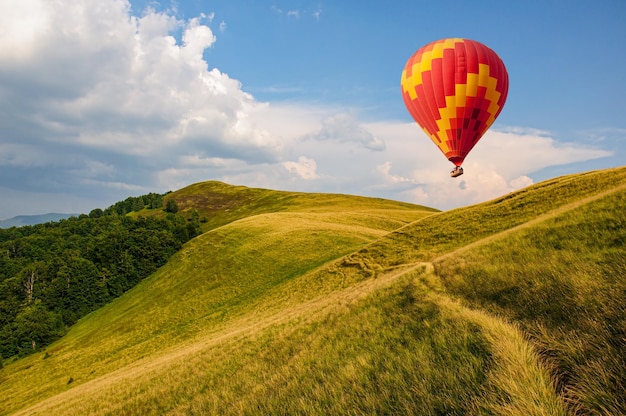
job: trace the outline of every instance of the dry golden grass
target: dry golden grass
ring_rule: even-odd
[[[373,360],[365,348],[349,360],[332,361],[339,357],[317,356],[318,352],[325,350],[324,342],[334,343],[347,354],[356,347],[346,329],[354,330],[354,325],[343,328],[353,309],[363,308],[373,296],[385,296],[385,291],[401,294],[413,285],[421,286],[418,292],[426,297],[417,301],[420,307],[435,308],[444,329],[436,329],[438,320],[429,314],[424,317],[427,327],[435,324],[434,331],[419,346],[424,349],[434,341],[448,343],[454,338],[463,338],[459,325],[473,324],[472,331],[485,339],[488,350],[493,356],[493,363],[486,367],[479,361],[471,363],[478,375],[486,373],[484,392],[462,398],[470,400],[465,410],[469,412],[491,411],[495,414],[564,414],[563,406],[551,387],[550,375],[540,364],[536,354],[514,326],[478,311],[469,310],[443,295],[425,291],[420,281],[432,279],[432,265],[416,264],[392,271],[331,294],[287,307],[278,314],[257,314],[243,317],[217,333],[197,337],[193,342],[154,354],[108,374],[77,386],[25,410],[22,414],[254,414],[255,406],[266,406],[272,411],[285,399],[284,408],[320,415],[331,409],[347,414],[354,405],[352,396],[358,391],[365,402],[363,409],[372,408],[382,398],[364,382],[361,373],[371,368]],[[382,362],[386,374],[392,379],[394,388],[407,391],[411,398],[400,407],[409,414],[418,414],[428,408],[415,405],[451,408],[462,405],[449,398],[429,401],[436,393],[430,383],[443,377],[447,385],[459,377],[445,372],[456,365],[450,361],[442,368],[430,351],[396,349],[389,355],[402,357],[409,365],[400,370],[397,363]],[[334,372],[343,386],[349,379],[354,390],[345,398],[335,384],[325,389],[324,385],[333,384],[324,374],[316,374],[314,366],[328,358],[327,370]],[[393,340],[394,332],[377,326],[375,322],[360,322],[360,332],[386,331],[381,342]],[[339,337],[326,327],[330,323],[341,327]],[[287,357],[294,362],[277,363],[277,356]],[[304,384],[298,375],[313,377],[311,382]],[[304,335],[311,343],[303,345],[296,342]],[[464,352],[456,345],[451,358]],[[267,398],[268,394],[277,394],[276,389],[285,397]],[[402,377],[394,379],[393,371],[401,372]],[[462,365],[472,354],[460,360]]]
[[[285,305],[283,299],[292,304],[302,299],[297,296],[290,300],[289,296],[301,292],[307,292],[307,288],[289,289],[289,295],[284,297],[283,285],[293,279],[358,248],[384,234],[385,230],[430,213],[417,208],[413,211],[391,209],[387,219],[380,208],[369,214],[364,207],[352,213],[345,206],[331,207],[318,207],[315,213],[287,213],[265,214],[239,220],[200,236],[185,246],[167,266],[139,285],[135,290],[94,313],[74,326],[66,337],[49,347],[46,352],[26,358],[5,368],[2,375],[0,409],[17,409],[42,398],[73,390],[92,381],[97,386],[152,366],[145,364],[173,360],[166,354],[169,350],[182,351],[199,336],[203,346],[209,338],[217,342],[234,334],[246,333],[259,324],[259,317],[267,313],[273,316],[280,316]],[[306,297],[316,296],[311,291]],[[368,227],[368,214],[372,218]],[[274,318],[264,321],[273,323]]]
[[[254,414],[259,405],[274,413],[282,406],[287,413],[297,412],[320,414],[328,412],[348,413],[357,406],[364,411],[380,405],[389,406],[381,396],[391,387],[406,392],[393,409],[408,414],[419,414],[440,409],[455,409],[471,413],[493,412],[497,414],[565,414],[562,403],[554,392],[548,372],[542,367],[536,354],[515,326],[481,312],[468,309],[441,293],[426,290],[421,281],[432,281],[432,265],[415,264],[396,269],[331,294],[287,307],[277,314],[264,313],[243,317],[217,333],[196,337],[193,341],[136,361],[118,370],[77,386],[25,410],[22,414]],[[366,333],[373,345],[379,342],[382,348],[398,334],[371,321],[351,322],[351,317],[369,309],[376,311],[368,302],[388,302],[387,296],[403,296],[421,294],[423,299],[413,299],[419,310],[426,308],[421,325],[424,336],[407,351],[401,348],[379,355],[375,361],[367,349],[354,344]],[[473,369],[476,393],[465,395],[467,381],[448,370],[455,368]],[[374,386],[367,383],[362,374],[373,370],[389,379]],[[445,368],[436,356],[448,346],[456,347],[446,357]],[[333,379],[315,372],[320,366],[333,374]],[[337,389],[348,384],[353,389],[347,396]],[[479,349],[481,360],[463,349]],[[452,387],[458,381],[464,392],[459,393]],[[379,310],[365,316],[381,318]],[[488,366],[485,361],[487,351],[493,361]],[[310,342],[304,345],[298,342],[303,337]],[[463,401],[447,395],[460,394]],[[487,344],[475,343],[483,337]],[[352,355],[348,361],[340,355]],[[374,362],[383,368],[373,369]],[[362,402],[357,405],[354,395]]]
[[[573,329],[565,318],[547,314],[542,322],[530,322],[520,299],[532,300],[540,297],[532,285],[512,285],[540,281],[522,274],[506,282],[501,272],[535,272],[543,270],[533,259],[552,260],[547,271],[561,273],[559,283],[579,285],[575,297],[553,297],[559,308],[580,313],[601,312],[592,317],[605,320],[618,313],[620,278],[606,271],[624,269],[620,212],[626,169],[560,178],[479,206],[441,213],[378,201],[369,208],[365,199],[315,195],[307,202],[304,194],[244,192],[243,198],[233,198],[233,189],[219,189],[231,211],[206,224],[210,231],[188,243],[168,264],[127,294],[84,319],[45,352],[8,363],[0,373],[0,414],[178,415],[189,414],[454,414],[559,415],[582,408],[571,401],[571,391],[584,391],[616,401],[621,399],[590,377],[563,390],[559,366],[581,357],[579,344],[564,342]],[[603,329],[581,321],[581,329],[593,340],[605,340]],[[604,363],[619,363],[619,348],[597,350]],[[564,244],[572,223],[579,228],[578,245]],[[510,298],[497,284],[504,282],[520,296]],[[599,291],[614,303],[594,302],[593,291]],[[533,248],[527,240],[542,235],[546,244]],[[568,280],[568,263],[581,272]],[[590,374],[597,367],[585,362],[580,368]],[[269,204],[259,211],[250,207],[262,200]],[[579,224],[592,213],[597,220]],[[517,250],[525,253],[516,264]]]

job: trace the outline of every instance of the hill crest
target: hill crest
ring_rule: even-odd
[[[331,210],[336,211],[365,211],[394,209],[395,210],[420,210],[426,212],[438,212],[439,210],[419,205],[380,198],[330,193],[312,193],[284,191],[233,185],[218,181],[206,181],[193,184],[171,193],[164,198],[165,203],[170,199],[175,201],[181,213],[191,215],[194,211],[203,221],[203,230],[209,230],[239,219],[254,215],[281,212],[310,212]]]
[[[531,405],[537,414],[566,414],[570,405],[591,412],[603,407],[619,413],[626,405],[618,392],[594,382],[595,363],[603,363],[602,379],[611,379],[617,387],[626,377],[618,363],[626,349],[619,341],[625,314],[613,306],[623,304],[626,284],[617,277],[624,271],[626,168],[560,177],[483,204],[438,213],[381,202],[372,208],[348,198],[341,204],[322,205],[316,196],[298,205],[281,194],[265,194],[265,203],[282,209],[265,213],[241,206],[230,208],[231,218],[222,217],[189,243],[162,268],[130,292],[79,322],[67,336],[41,353],[7,365],[0,376],[0,409],[4,412],[22,410],[33,415],[73,410],[75,414],[151,413],[219,413],[225,409],[271,413],[421,413],[491,413],[528,414]],[[558,311],[580,318],[580,327]]]

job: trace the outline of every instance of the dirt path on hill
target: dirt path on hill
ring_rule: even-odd
[[[393,267],[375,278],[367,279],[344,289],[286,308],[277,314],[246,316],[233,322],[223,331],[197,338],[188,344],[176,347],[161,355],[140,359],[129,365],[60,393],[15,414],[52,414],[61,409],[80,408],[87,396],[89,403],[97,403],[100,410],[111,405],[111,411],[118,411],[117,403],[109,403],[109,397],[119,397],[121,405],[131,399],[119,393],[131,385],[140,390],[152,384],[155,379],[166,379],[170,368],[174,368],[181,362],[194,359],[213,348],[227,347],[228,342],[236,342],[242,338],[254,339],[255,335],[273,326],[294,322],[298,325],[305,325],[333,313],[341,313],[345,307],[395,283],[402,277],[420,270],[423,275],[434,275],[433,265],[428,261]],[[541,364],[535,352],[515,326],[477,310],[470,310],[442,293],[434,293],[429,298],[442,308],[442,312],[454,319],[470,320],[482,328],[489,343],[494,346],[494,358],[498,364],[497,370],[491,371],[492,383],[509,394],[510,401],[507,406],[518,404],[524,408],[532,405],[541,408],[545,402],[556,409],[562,409],[562,404],[552,389],[549,374]],[[529,369],[523,372],[527,380],[523,380],[524,389],[517,392],[519,375],[510,372],[520,368]],[[532,389],[532,395],[530,403],[527,399]],[[550,414],[565,414],[561,410]]]
[[[339,311],[346,306],[366,297],[379,290],[391,285],[403,276],[422,268],[424,274],[430,275],[434,274],[434,263],[484,244],[497,240],[517,231],[540,223],[609,195],[626,189],[626,183],[616,187],[559,207],[522,224],[494,234],[437,257],[430,262],[419,262],[395,266],[384,271],[375,278],[366,279],[352,286],[285,308],[276,313],[248,315],[234,320],[226,327],[213,333],[208,333],[198,337],[188,344],[175,347],[160,355],[139,359],[132,364],[118,369],[95,379],[89,380],[57,395],[52,396],[28,409],[17,412],[16,414],[51,414],[58,405],[65,406],[84,401],[85,397],[106,402],[108,393],[116,390],[118,384],[145,383],[154,378],[163,377],[167,372],[167,368],[188,357],[196,355],[227,342],[234,341],[242,337],[250,337],[270,327],[297,320],[302,324],[314,321],[327,314]],[[504,339],[517,332],[514,328],[502,322],[503,328],[494,332],[492,342],[498,339]],[[479,311],[475,311],[479,316],[472,319],[485,325],[485,319]],[[442,300],[440,305],[451,309],[451,305],[445,306],[448,300]],[[467,312],[463,312],[466,320],[469,316]]]
[[[64,408],[78,406],[88,397],[93,401],[107,403],[109,395],[128,384],[139,385],[147,383],[152,379],[166,376],[168,367],[175,366],[182,360],[194,357],[209,349],[244,338],[252,339],[258,333],[271,327],[298,320],[298,325],[310,323],[328,314],[339,311],[350,304],[368,296],[372,293],[393,283],[400,277],[421,267],[433,267],[428,263],[415,263],[396,267],[374,279],[367,279],[349,287],[285,308],[276,313],[264,314],[248,314],[238,319],[234,319],[228,326],[215,332],[197,336],[188,343],[171,348],[162,354],[141,358],[126,366],[119,368],[97,378],[89,380],[70,389],[50,397],[29,408],[18,411],[15,415],[43,415],[54,414],[59,410],[58,406]]]
[[[626,183],[614,188],[598,193],[559,207],[538,216],[533,219],[521,224],[470,243],[445,254],[439,256],[431,261],[434,263],[476,247],[505,237],[522,229],[533,226],[590,203],[617,192],[626,190]]]

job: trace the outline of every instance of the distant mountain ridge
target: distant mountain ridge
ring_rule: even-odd
[[[80,214],[56,213],[46,213],[48,214],[30,215],[21,215],[10,218],[4,220],[0,220],[0,228],[7,228],[24,226],[28,225],[32,225],[49,222],[58,221],[62,219],[66,219],[73,216],[77,216]]]

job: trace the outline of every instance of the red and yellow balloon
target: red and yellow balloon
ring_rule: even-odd
[[[410,114],[429,136],[447,158],[455,165],[457,173],[465,158],[502,111],[508,92],[508,74],[503,62],[495,52],[483,44],[472,40],[460,38],[448,38],[435,41],[424,46],[416,51],[407,62],[402,73],[401,86],[404,102]]]

